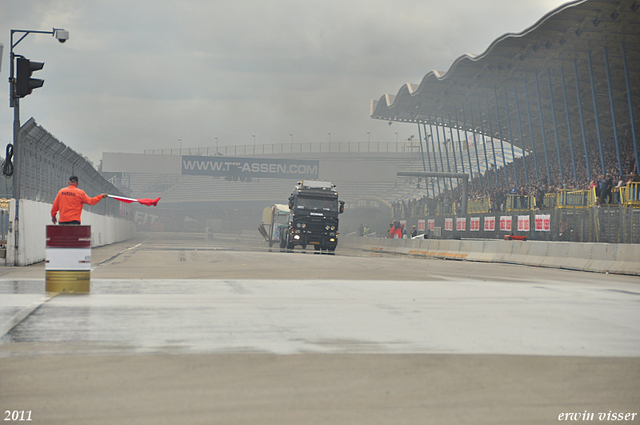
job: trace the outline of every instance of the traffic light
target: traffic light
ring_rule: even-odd
[[[17,60],[17,73],[15,85],[16,98],[22,98],[30,94],[33,89],[42,87],[44,83],[44,80],[31,78],[33,71],[41,70],[44,66],[44,62],[34,62],[20,56]]]

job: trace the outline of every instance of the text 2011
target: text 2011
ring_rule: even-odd
[[[32,411],[23,411],[25,410],[20,411],[16,410],[12,411],[9,410],[5,411],[5,415],[4,421],[32,421],[31,416]]]

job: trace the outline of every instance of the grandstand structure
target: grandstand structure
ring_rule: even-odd
[[[505,168],[502,174],[484,178],[472,170],[472,185],[480,189],[545,180],[560,185],[581,185],[613,170],[618,174],[629,172],[639,163],[638,134],[638,118],[640,112],[640,4],[637,0],[578,0],[567,3],[550,12],[529,28],[519,34],[506,34],[494,41],[485,52],[478,56],[464,55],[455,60],[448,72],[430,71],[419,84],[404,84],[395,95],[386,94],[371,103],[371,118],[392,122],[415,123],[422,135],[427,134],[427,127],[448,128],[457,133],[477,135],[474,139],[495,138],[520,148],[530,154],[518,167]]]
[[[640,242],[639,116],[640,112],[640,3],[636,0],[575,0],[552,10],[523,32],[500,36],[481,55],[461,55],[446,72],[429,71],[419,84],[405,83],[395,95],[386,94],[371,102],[370,114],[373,119],[417,125],[421,143],[426,147],[428,157],[441,155],[430,144],[431,132],[454,132],[473,143],[468,152],[485,152],[485,158],[505,152],[509,146],[520,149],[526,154],[501,169],[492,168],[482,173],[481,160],[470,155],[468,164],[478,165],[465,170],[470,174],[474,209],[463,211],[456,210],[457,192],[452,187],[429,206],[418,204],[418,226],[423,225],[426,217],[433,237],[502,237],[501,231],[546,240],[575,240],[601,242]],[[395,217],[404,218],[410,224],[416,221],[416,206],[403,203],[395,212]],[[499,142],[492,143],[488,153],[486,139]],[[518,222],[517,230],[510,225],[514,219]],[[500,232],[492,225],[497,222],[501,224]]]

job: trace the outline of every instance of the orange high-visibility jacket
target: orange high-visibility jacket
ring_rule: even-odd
[[[93,197],[88,197],[84,191],[71,184],[69,186],[60,190],[57,195],[51,210],[51,216],[55,217],[58,212],[60,213],[59,222],[81,221],[81,215],[84,204],[94,205],[104,198],[100,195]]]

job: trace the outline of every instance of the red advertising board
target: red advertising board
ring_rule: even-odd
[[[485,217],[484,220],[484,231],[495,231],[495,217]]]
[[[445,231],[453,231],[453,218],[445,218]]]
[[[518,216],[518,228],[517,226],[518,231],[524,232],[528,232],[530,229],[530,217],[528,216]]]
[[[512,228],[512,217],[510,216],[501,216],[500,219],[500,231],[502,231],[511,232]]]
[[[535,230],[538,231],[545,231],[549,232],[550,230],[550,215],[536,215],[535,218]]]

